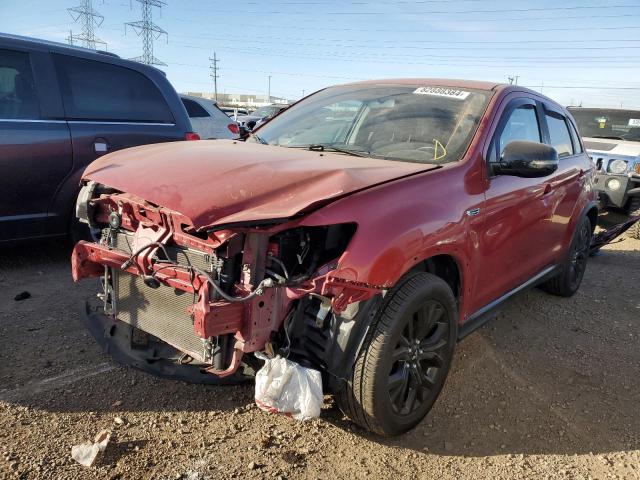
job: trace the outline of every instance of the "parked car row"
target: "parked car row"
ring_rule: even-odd
[[[237,138],[239,134],[239,128],[237,122],[234,121],[218,107],[216,102],[212,100],[193,96],[181,95],[181,98],[191,122],[194,131],[199,135],[201,139],[228,139]]]
[[[264,123],[277,115],[288,107],[288,105],[280,104],[274,104],[266,106],[257,109],[250,114],[237,117],[237,121],[240,128],[243,133],[247,133],[252,131]]]

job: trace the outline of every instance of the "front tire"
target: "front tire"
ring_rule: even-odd
[[[397,435],[415,427],[428,413],[442,389],[449,370],[457,337],[457,311],[455,299],[450,287],[440,278],[428,273],[417,273],[409,276],[388,293],[365,339],[351,376],[345,388],[337,394],[336,399],[342,411],[361,427],[382,435]]]
[[[591,241],[593,232],[591,220],[585,215],[578,224],[573,236],[567,257],[560,267],[560,271],[557,275],[541,285],[541,288],[548,293],[559,296],[566,297],[570,297],[576,293],[579,288],[585,272],[590,252]]]

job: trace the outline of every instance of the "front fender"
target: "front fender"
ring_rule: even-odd
[[[482,221],[482,215],[472,216],[464,213],[472,209],[482,207],[485,195],[469,193],[464,184],[464,176],[452,169],[448,173],[443,169],[434,172],[420,175],[358,193],[335,202],[309,215],[302,224],[311,226],[350,222],[357,222],[358,228],[347,248],[339,260],[336,270],[332,275],[348,281],[364,283],[382,288],[389,288],[395,285],[402,276],[422,261],[437,255],[448,255],[454,258],[459,267],[460,275],[468,285],[473,285],[468,267],[478,247],[477,232]]]

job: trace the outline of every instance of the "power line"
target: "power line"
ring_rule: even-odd
[[[570,89],[605,90],[632,90],[630,91],[640,90],[640,86],[619,86],[619,84],[614,85],[598,84],[598,86],[588,85],[544,85],[523,85],[529,88],[539,88]],[[264,71],[251,69],[227,68],[229,70],[256,73],[270,73],[280,75],[299,77],[304,77],[321,78],[343,80],[362,81],[371,80],[370,78],[338,76],[307,74],[299,72],[274,71]],[[173,65],[194,67],[197,68],[209,68],[209,66],[200,64],[195,64],[173,63]],[[519,78],[519,74],[515,77]]]
[[[290,47],[292,46],[309,47],[321,47],[323,50],[328,47],[333,48],[353,48],[363,50],[403,50],[433,51],[452,50],[460,50],[464,51],[477,50],[486,50],[488,47],[478,46],[451,47],[447,46],[428,47],[412,45],[377,45],[369,43],[363,44],[352,44],[338,43],[328,44],[324,42],[321,44],[313,39],[308,42],[295,42],[283,40],[270,40],[260,38],[260,44],[272,44]],[[554,46],[553,51],[567,50],[572,51],[587,51],[632,50],[640,50],[640,45],[622,45],[624,46],[592,47],[570,47]],[[550,47],[546,45],[537,47],[500,47],[500,51],[514,51],[518,52],[527,51],[543,51],[548,52]],[[572,55],[571,57],[549,57],[545,55],[541,57],[528,57],[531,58],[616,58],[609,55],[602,57],[577,57]],[[230,41],[229,37],[210,37],[211,40]],[[436,55],[430,53],[426,55],[437,57],[450,58],[450,55]],[[397,56],[415,57],[415,54],[393,54]],[[509,58],[523,58],[522,54],[515,57],[506,57]],[[619,55],[618,58],[630,58],[627,56]],[[468,58],[481,58],[476,55],[473,55]],[[464,58],[457,55],[456,53],[456,58]],[[483,57],[486,58],[498,58],[496,57]],[[232,43],[237,44],[234,40]]]
[[[161,0],[136,0],[141,4],[142,10],[142,20],[138,21],[125,23],[125,35],[127,26],[132,27],[136,34],[142,37],[143,41],[143,55],[131,59],[150,65],[155,65],[166,66],[166,64],[154,56],[153,49],[153,42],[162,36],[166,36],[168,43],[168,33],[152,21],[152,7],[156,7],[160,8],[167,3]]]
[[[70,31],[67,41],[73,46],[77,40],[84,47],[94,50],[96,49],[96,44],[100,44],[106,47],[106,43],[95,36],[94,28],[100,27],[104,21],[104,17],[92,7],[92,0],[81,0],[81,4],[75,7],[69,8],[67,10],[75,22],[80,24],[81,30],[81,34],[75,35]]]
[[[595,6],[546,7],[520,8],[481,10],[442,10],[420,11],[412,12],[413,14],[428,15],[454,15],[471,14],[494,13],[513,13],[528,12],[551,11],[565,11],[602,9],[623,8],[636,8],[637,5],[599,5]],[[235,10],[231,12],[217,12],[218,14],[251,15],[303,15],[307,16],[330,15],[334,16],[363,15],[390,15],[389,11],[383,12],[339,12],[335,11],[319,12],[309,11],[293,12],[284,10],[282,11],[245,11]],[[198,11],[198,9],[189,9],[193,11]],[[396,12],[399,13],[407,13],[405,12]]]
[[[230,47],[219,47],[219,49],[258,55],[263,58],[268,57],[301,58],[306,59],[317,60],[321,59],[354,62],[394,65],[415,65],[424,67],[429,66],[487,67],[492,68],[530,68],[537,69],[546,62],[541,61],[519,65],[520,64],[511,63],[507,65],[503,64],[497,64],[493,61],[487,61],[487,63],[444,63],[441,58],[438,63],[433,61],[427,62],[413,62],[400,59],[396,61],[382,61],[378,58],[385,58],[380,56],[368,57],[361,55],[339,55],[338,52],[329,52],[325,55],[316,54],[312,55],[281,53],[271,50],[252,50]],[[630,59],[628,64],[624,64],[619,61],[614,61],[600,60],[589,62],[585,60],[578,61],[578,64],[571,65],[564,61],[562,62],[563,68],[585,68],[585,63],[590,63],[589,68],[597,64],[606,65],[608,69],[623,69],[636,68],[637,63]],[[180,45],[187,48],[205,49],[205,47],[186,45]],[[558,63],[551,63],[546,65],[558,66]]]
[[[614,56],[588,57],[579,57],[575,56],[565,57],[551,57],[545,56],[539,57],[525,56],[511,57],[453,56],[448,55],[444,56],[428,55],[417,56],[412,54],[383,54],[354,52],[345,54],[342,50],[313,53],[293,53],[289,50],[275,50],[270,48],[252,47],[229,47],[217,45],[221,49],[259,55],[266,57],[275,56],[294,58],[304,58],[313,60],[326,59],[342,59],[378,63],[380,59],[400,59],[401,61],[382,62],[386,63],[394,63],[423,65],[425,62],[405,62],[403,58],[411,60],[428,59],[431,64],[454,65],[461,59],[468,58],[477,62],[486,62],[479,66],[494,65],[497,60],[515,67],[518,62],[525,62],[529,60],[535,60],[534,64],[529,66],[537,67],[541,65],[552,65],[578,63],[579,65],[592,64],[637,65],[635,60],[627,56],[622,56],[618,58]],[[183,44],[176,44],[182,47],[196,49],[207,49],[207,47]],[[472,66],[465,62],[459,66]]]
[[[217,65],[220,60],[216,57],[216,52],[214,52],[214,54],[213,58],[209,58],[210,62],[210,66],[211,72],[210,76],[212,77],[214,84],[214,97],[216,101],[218,101],[217,86],[217,79],[219,78],[218,71],[218,67]]]
[[[464,45],[489,44],[493,45],[530,44],[542,43],[542,44],[557,44],[559,40],[481,40],[477,39],[471,40],[436,40],[412,39],[406,43],[414,44],[418,43],[423,44],[459,44]],[[260,43],[266,42],[266,39],[279,40],[288,44],[291,41],[305,40],[316,44],[322,42],[324,47],[324,42],[335,42],[337,38],[314,38],[307,36],[301,37],[265,35],[260,35]],[[598,44],[607,43],[635,43],[640,42],[640,38],[635,38],[631,39],[627,38],[620,39],[602,38],[583,39],[562,39],[562,43],[574,43],[583,44],[594,43]],[[229,40],[228,36],[195,35],[183,34],[174,34],[175,37],[193,38],[207,40]],[[408,48],[400,45],[401,41],[394,39],[387,40],[383,39],[375,39],[380,43],[392,43],[399,48]],[[359,39],[347,39],[339,38],[339,42],[351,43],[362,41]],[[378,47],[368,41],[367,45],[373,48],[387,48],[385,47]],[[600,49],[615,49],[619,47],[614,46],[612,47],[594,47]],[[517,50],[522,50],[524,47],[516,47]],[[566,47],[566,49],[574,49],[574,47]],[[554,51],[558,48],[554,45]],[[487,47],[476,47],[484,49]],[[590,47],[583,47],[589,49],[593,49]],[[549,47],[539,47],[540,49]]]
[[[524,32],[544,32],[567,31],[587,31],[591,32],[595,31],[626,30],[635,30],[640,29],[640,26],[614,26],[610,27],[594,26],[584,27],[541,28],[533,29],[514,28],[516,29],[475,29],[453,30],[447,29],[445,33],[449,34],[454,33],[501,33]],[[289,25],[280,23],[270,24],[253,24],[253,27],[266,28],[276,28],[279,30],[284,30],[289,29],[306,31],[310,30],[317,31],[323,30],[326,31],[349,32],[386,33],[384,32],[398,33],[399,29],[367,29],[343,27],[326,27],[319,23],[315,23],[311,26]],[[425,29],[416,30],[414,29],[403,29],[401,33],[425,33]],[[192,23],[192,19],[172,18],[175,21]]]

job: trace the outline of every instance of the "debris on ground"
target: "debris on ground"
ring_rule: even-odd
[[[302,421],[318,417],[323,403],[322,381],[320,371],[306,368],[278,355],[272,359],[261,353],[256,353],[257,357],[265,361],[264,366],[256,373],[255,386],[255,403],[263,410],[273,413],[283,413]]]
[[[30,298],[31,296],[30,292],[26,291],[22,291],[14,297],[15,302],[16,301],[21,301]]]
[[[625,222],[613,226],[594,235],[590,248],[590,251],[592,255],[596,253],[605,245],[612,242],[615,239],[631,228],[635,223],[640,221],[640,216],[635,216],[630,218]]]
[[[110,440],[111,434],[108,430],[101,430],[96,436],[93,443],[86,443],[73,446],[71,453],[72,458],[82,465],[88,467],[92,466],[99,454],[104,452]]]

